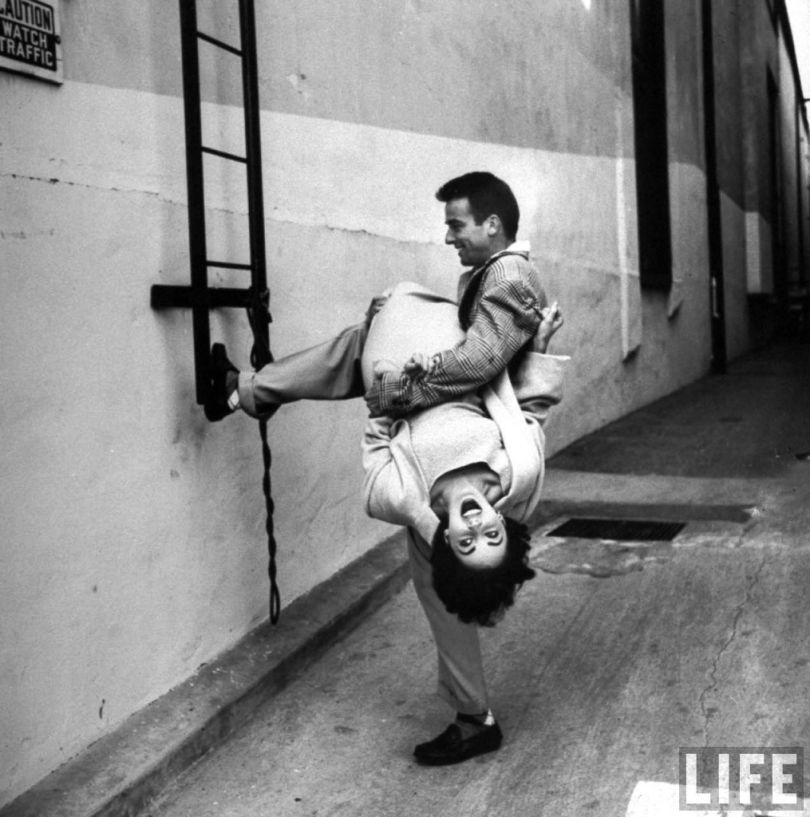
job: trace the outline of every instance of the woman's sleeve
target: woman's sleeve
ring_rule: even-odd
[[[564,376],[570,358],[566,356],[551,355],[535,352],[527,352],[522,355],[520,365],[511,376],[512,384],[522,412],[535,420],[542,426],[546,420],[550,409],[562,400]]]
[[[364,472],[363,492],[366,512],[370,517],[393,524],[414,525],[414,511],[417,506],[420,492],[417,485],[408,483],[414,481],[407,479],[407,464],[402,455],[392,443],[392,432],[408,434],[407,423],[403,421],[395,421],[388,417],[372,417],[367,420],[362,447],[362,461]]]

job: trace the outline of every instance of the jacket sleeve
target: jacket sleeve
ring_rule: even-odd
[[[543,293],[529,285],[518,265],[505,265],[503,270],[492,270],[492,281],[487,281],[465,340],[455,348],[434,354],[432,371],[414,378],[401,373],[386,373],[379,382],[378,411],[398,415],[438,404],[459,395],[474,391],[492,380],[534,336],[541,319],[540,311],[545,306]]]

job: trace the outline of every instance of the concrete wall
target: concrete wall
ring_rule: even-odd
[[[750,349],[751,341],[748,323],[748,288],[747,277],[744,273],[746,261],[746,232],[744,154],[744,128],[742,98],[742,66],[740,57],[744,35],[741,20],[742,6],[736,0],[712,2],[712,22],[714,37],[715,124],[718,180],[721,190],[721,223],[723,258],[723,293],[725,313],[726,349],[729,360],[737,357]]]
[[[768,3],[739,3],[742,36],[740,51],[743,120],[746,126],[741,131],[743,146],[743,174],[745,186],[747,288],[750,293],[779,296],[790,283],[795,283],[807,275],[809,222],[808,217],[808,182],[807,125],[805,117],[797,115],[797,105],[802,94],[797,84],[791,34],[783,14],[772,15]],[[769,124],[768,76],[776,90],[776,140],[778,151],[774,167],[770,148],[772,139]],[[784,268],[782,275],[774,267],[774,242],[778,242]]]
[[[799,232],[800,228],[798,203],[801,180],[797,173],[797,160],[800,156],[800,133],[797,118],[797,109],[801,104],[801,100],[797,98],[796,87],[794,81],[794,68],[785,41],[785,34],[780,24],[780,37],[778,61],[778,74],[780,94],[779,103],[782,124],[781,131],[781,190],[783,205],[784,264],[788,283],[793,286],[798,283],[800,276]]]
[[[742,117],[746,125],[741,134],[743,146],[743,169],[745,180],[744,196],[746,216],[746,253],[747,287],[752,294],[772,294],[774,288],[773,273],[772,196],[768,88],[768,74],[776,75],[777,36],[768,2],[740,3],[741,56],[741,101]]]
[[[0,725],[0,804],[10,799],[241,637],[268,614],[260,444],[255,424],[242,415],[212,427],[194,403],[190,316],[183,311],[151,312],[148,288],[154,283],[187,283],[188,261],[179,29],[175,3],[72,0],[63,4],[64,85],[57,87],[0,72],[3,221],[0,234],[2,424],[0,514],[4,521],[0,607],[0,677],[7,701]],[[552,450],[702,375],[709,363],[709,311],[699,72],[696,66],[697,3],[667,4],[675,283],[670,293],[643,293],[638,284],[628,12],[624,5],[583,0],[473,0],[302,1],[257,3],[266,222],[274,352],[279,356],[319,340],[361,318],[371,297],[395,281],[411,278],[453,295],[459,268],[443,241],[442,209],[432,194],[447,178],[470,169],[489,169],[511,182],[523,207],[522,238],[530,239],[550,296],[560,300],[568,321],[556,349],[576,356],[566,400],[548,427]],[[281,590],[285,605],[394,531],[361,512],[359,442],[365,407],[359,401],[340,405],[306,404],[283,409],[270,424]],[[247,245],[242,179],[207,159],[210,256],[239,260]],[[205,139],[227,149],[240,147],[239,83],[231,61],[214,58],[203,48]],[[212,316],[212,332],[246,368],[250,341],[245,316],[225,310]],[[200,28],[233,40],[236,14],[212,2]],[[216,273],[214,284],[234,283],[234,274]]]

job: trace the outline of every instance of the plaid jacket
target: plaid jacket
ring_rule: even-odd
[[[537,271],[529,261],[527,252],[505,251],[491,259],[485,267],[463,273],[459,281],[459,301],[477,274],[484,276],[473,304],[466,340],[453,349],[441,352],[433,357],[431,371],[414,378],[402,373],[385,373],[365,396],[372,416],[403,416],[415,410],[439,404],[459,395],[474,391],[493,380],[495,376],[505,369],[522,347],[532,340],[541,320],[541,311],[547,304]]]

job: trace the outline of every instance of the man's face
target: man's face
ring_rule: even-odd
[[[475,219],[470,209],[470,204],[467,198],[449,200],[445,206],[445,223],[448,229],[445,238],[445,243],[454,246],[458,251],[460,262],[463,266],[476,267],[483,265],[495,251],[493,226],[491,218],[486,218],[480,225],[475,223]]]
[[[506,531],[503,518],[492,506],[483,494],[476,491],[469,491],[450,500],[448,504],[448,527],[445,533],[446,540],[458,559],[467,566],[475,569],[495,567],[504,559],[506,551]]]

